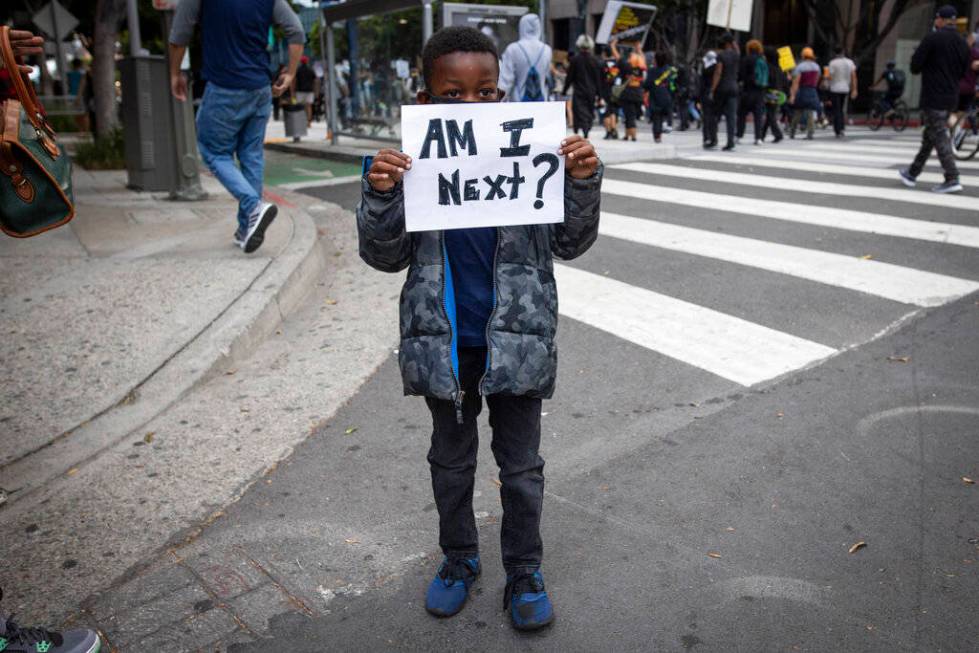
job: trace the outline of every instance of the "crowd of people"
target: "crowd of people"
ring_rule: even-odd
[[[732,33],[722,34],[716,48],[708,49],[699,60],[699,71],[677,62],[669,51],[644,52],[640,41],[621,43],[613,40],[599,52],[592,38],[584,34],[576,41],[576,52],[570,59],[562,93],[570,95],[573,128],[587,136],[595,121],[596,110],[605,129],[605,139],[636,140],[637,121],[648,120],[657,144],[677,120],[681,132],[694,123],[702,129],[704,148],[718,147],[718,125],[723,118],[726,129],[725,150],[733,150],[746,133],[749,115],[753,122],[755,144],[763,143],[770,131],[775,144],[783,139],[783,124],[792,139],[802,127],[811,140],[816,124],[828,124],[830,112],[836,137],[843,138],[847,123],[847,103],[857,97],[856,64],[837,46],[827,66],[821,67],[811,46],[801,49],[799,62],[784,71],[776,47],[765,47],[758,38],[747,41],[743,53]],[[905,76],[891,64],[887,96],[895,100],[903,93]],[[619,123],[625,127],[620,136]]]

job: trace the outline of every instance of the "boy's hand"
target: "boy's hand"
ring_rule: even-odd
[[[401,180],[405,171],[411,168],[411,158],[406,154],[387,148],[379,151],[373,160],[367,176],[369,183],[374,190],[380,192],[387,192],[394,188],[395,184]]]
[[[598,168],[599,160],[593,145],[589,141],[578,135],[573,135],[562,141],[561,146],[558,150],[558,155],[566,155],[566,172],[574,178],[585,179],[592,176]]]

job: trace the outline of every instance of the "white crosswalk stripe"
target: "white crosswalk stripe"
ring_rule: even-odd
[[[792,179],[790,185],[792,189],[799,192],[874,198],[878,199],[891,200],[974,211],[979,207],[979,202],[975,198],[951,195],[932,194],[900,187],[894,188]],[[655,163],[639,163],[616,164],[613,168],[660,175],[773,189],[785,189],[786,180],[751,174]]]
[[[559,305],[562,314],[647,348],[695,366],[745,386],[757,384],[826,358],[836,353],[835,349],[719,312],[618,281],[563,265],[555,265],[555,276],[561,290]]]
[[[883,297],[900,302],[922,306],[937,306],[979,289],[979,282],[971,281],[881,262],[708,231],[610,213],[602,213],[600,234],[643,244],[717,259],[780,273]]]
[[[702,209],[704,229],[651,219],[645,215],[603,212],[599,235],[610,249],[624,246],[611,244],[623,241],[660,250],[650,257],[661,258],[671,252],[735,266],[729,273],[750,278],[754,269],[785,276],[787,286],[802,281],[823,285],[831,293],[854,293],[847,302],[883,299],[917,307],[936,307],[979,290],[979,269],[973,279],[910,267],[880,256],[872,260],[710,230],[720,215],[731,213],[840,230],[965,247],[969,251],[979,250],[979,226],[937,222],[820,205],[855,196],[905,200],[915,192],[933,206],[945,197],[903,189],[781,178],[777,168],[878,179],[892,178],[896,171],[881,166],[894,164],[893,158],[854,153],[826,145],[827,154],[844,163],[810,162],[812,152],[798,148],[789,162],[755,156],[760,148],[733,156],[711,154],[690,158],[686,164],[636,163],[608,166],[611,170],[625,170],[642,175],[641,181],[627,181],[605,176],[602,195],[658,202],[657,214],[668,214],[671,204]],[[771,315],[757,322],[739,309],[736,314],[682,299],[685,287],[673,285],[670,292],[657,292],[657,278],[646,279],[640,287],[617,278],[615,265],[603,275],[558,263],[554,271],[560,287],[560,314],[611,335],[744,386],[755,385],[822,361],[853,341],[839,338],[819,342],[790,331],[805,322],[774,320],[784,331],[770,327]],[[738,189],[724,194],[681,188],[672,184],[686,179],[734,183]],[[798,202],[757,199],[757,188],[784,189],[787,183],[800,193]],[[880,335],[893,323],[913,314],[888,308],[888,320],[859,338],[861,342]],[[759,166],[750,173],[716,169],[722,163]],[[955,208],[973,208],[974,198],[958,196]],[[921,181],[940,181],[940,173],[925,173]],[[686,265],[697,259],[679,258]],[[813,201],[812,192],[824,196]],[[866,162],[867,156],[883,160]],[[803,329],[804,333],[828,333]]]
[[[742,147],[740,152],[749,152],[753,156],[765,157],[780,160],[807,160],[844,161],[853,165],[874,165],[893,166],[895,175],[898,168],[910,165],[914,155],[906,156],[900,155],[878,154],[876,150],[868,148],[858,153],[848,152],[842,152],[831,147],[819,147],[811,146],[807,148],[804,155],[797,151],[786,149],[780,145],[771,147],[764,146],[748,150]],[[957,166],[961,171],[979,170],[979,161],[956,161]],[[929,161],[929,165],[938,166],[938,161],[933,156]]]
[[[855,166],[813,162],[798,159],[784,160],[759,159],[751,156],[705,155],[699,155],[693,160],[717,163],[724,163],[761,166],[806,172],[833,174],[842,175],[850,177],[865,177],[877,179],[883,179],[893,182],[898,180],[897,170],[880,169],[863,166]],[[940,183],[944,181],[944,174],[938,173],[924,172],[916,178],[919,182],[934,183]],[[960,175],[960,182],[966,185],[974,185],[979,186],[979,176]]]
[[[979,247],[979,228],[975,227],[897,217],[883,214],[805,204],[759,199],[734,195],[695,191],[659,185],[631,182],[607,178],[603,182],[603,193],[671,203],[723,212],[733,212],[762,217],[834,228],[839,229],[958,245],[975,248]]]

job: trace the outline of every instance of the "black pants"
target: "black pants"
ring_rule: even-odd
[[[620,99],[620,104],[623,109],[624,115],[625,127],[628,129],[632,129],[636,128],[636,123],[642,111],[642,105],[641,101],[636,101],[625,99]]]
[[[846,125],[845,115],[846,115],[845,109],[848,95],[847,93],[834,93],[831,93],[831,99],[833,111],[833,120],[834,132],[838,135],[844,133]]]
[[[765,121],[761,138],[763,141],[769,129],[772,131],[775,141],[779,141],[783,139],[783,134],[780,128],[779,119],[780,109],[778,105],[772,104],[765,104]]]
[[[723,115],[726,123],[727,141],[727,145],[733,146],[735,142],[735,138],[737,122],[737,116],[738,98],[736,92],[730,93],[717,92],[715,99],[715,105],[716,111],[714,115],[715,121],[719,120],[720,116]]]
[[[909,172],[912,177],[917,177],[922,171],[933,149],[936,153],[943,168],[946,181],[958,181],[959,175],[951,145],[947,121],[950,112],[932,109],[922,109],[921,115],[924,126],[920,148],[910,167]]]
[[[764,94],[762,90],[758,89],[748,89],[743,92],[739,105],[737,133],[738,138],[743,138],[746,130],[746,125],[747,117],[749,113],[753,116],[755,141],[762,140],[762,116],[764,112]]]
[[[711,100],[705,99],[701,103],[701,123],[703,135],[703,142],[706,144],[717,144],[717,119],[715,113],[715,105]]]
[[[663,125],[670,113],[670,108],[660,107],[651,104],[650,109],[650,118],[652,127],[652,131],[655,139],[659,140],[663,132]]]
[[[486,398],[492,435],[491,449],[500,471],[502,509],[501,542],[503,565],[508,574],[539,569],[542,557],[540,526],[544,485],[543,460],[538,454],[540,439],[541,399],[490,394]],[[431,447],[428,455],[435,501],[439,514],[440,544],[445,555],[452,557],[470,557],[478,552],[478,538],[472,503],[478,445],[477,419],[482,407],[482,399],[478,393],[478,383],[485,370],[486,348],[459,348],[460,382],[465,394],[463,405],[463,424],[458,424],[454,402],[425,398],[434,419]]]

